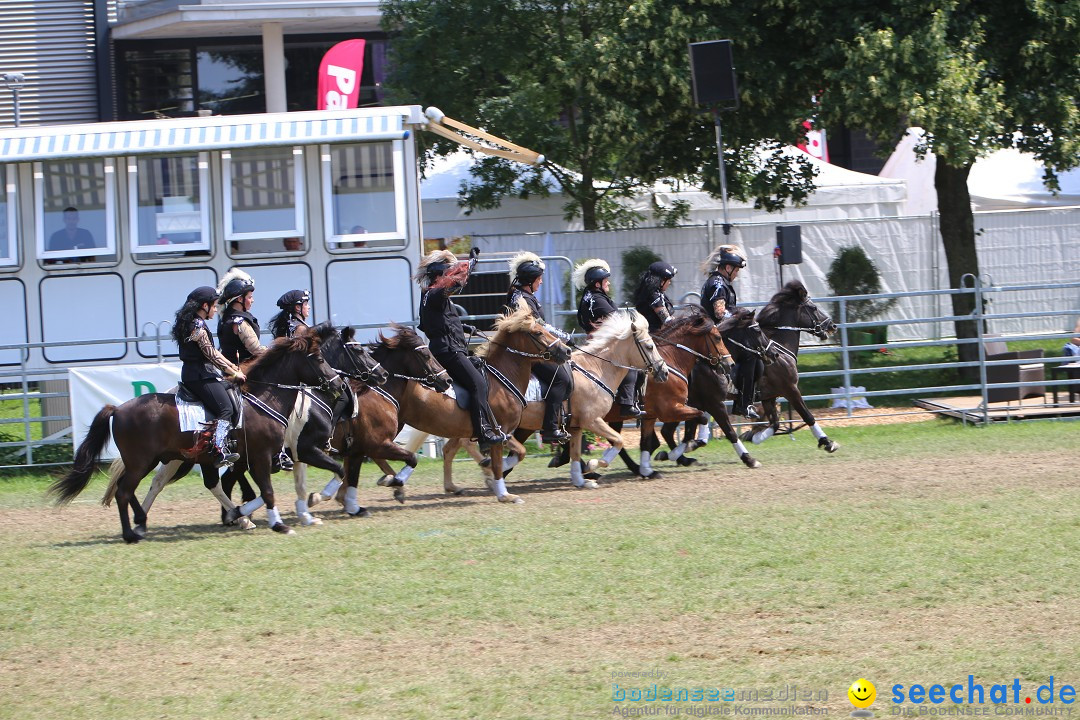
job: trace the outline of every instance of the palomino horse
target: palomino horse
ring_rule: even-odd
[[[540,362],[566,363],[570,356],[570,348],[544,328],[544,323],[535,318],[522,302],[520,307],[512,314],[495,321],[493,337],[478,350],[477,354],[486,361],[485,369],[489,386],[489,402],[504,433],[510,434],[517,428],[527,403],[525,396],[533,364]],[[441,437],[456,438],[472,436],[473,430],[469,414],[447,395],[436,393],[413,383],[407,389],[402,399],[399,414],[400,421],[424,432]],[[503,473],[504,442],[491,447],[492,490],[500,502],[521,503],[522,499],[506,490]],[[513,467],[525,451],[511,436],[509,442],[513,455],[507,461],[507,470]]]
[[[612,405],[616,389],[630,368],[649,372],[658,383],[668,379],[668,367],[648,331],[648,324],[636,310],[627,309],[609,315],[584,346],[575,350],[572,355],[572,366],[575,373],[573,390],[570,395],[570,428],[571,480],[575,487],[597,488],[597,483],[584,477],[580,454],[582,429],[588,429],[608,440],[612,445],[600,460],[591,460],[588,468],[607,467],[623,446],[621,435],[604,420]],[[542,427],[544,402],[530,402],[522,415],[515,447],[518,457],[514,459],[515,465],[524,455],[523,438]],[[449,493],[459,492],[452,479],[451,461],[462,443],[460,438],[449,440],[444,447],[444,490]]]
[[[798,375],[797,360],[802,332],[808,332],[823,340],[836,330],[836,326],[828,315],[823,312],[809,299],[807,290],[799,280],[792,280],[773,296],[768,304],[759,311],[758,319],[766,335],[771,341],[771,346],[779,350],[777,362],[768,365],[760,383],[760,391],[767,427],[760,431],[744,433],[744,439],[750,439],[757,445],[779,431],[779,415],[776,402],[777,397],[785,397],[818,441],[818,446],[831,453],[839,449],[839,443],[831,440],[819,426],[806,404],[798,387]]]
[[[342,466],[324,451],[324,442],[331,434],[331,409],[328,403],[332,401],[330,393],[318,388],[305,388],[297,396],[286,427],[285,442],[296,462],[293,473],[298,499],[296,503],[297,515],[303,526],[318,523],[306,510],[306,466],[310,465],[333,472],[342,470]],[[320,345],[320,354],[339,375],[375,384],[386,382],[387,374],[371,356],[366,347],[348,342],[355,331],[351,328],[345,328],[340,335],[327,331]],[[148,514],[157,496],[166,486],[185,476],[195,463],[186,460],[170,462],[159,467],[152,480],[150,489],[142,502],[144,512]],[[245,465],[242,460],[220,475],[221,490],[231,499],[232,488],[239,482],[243,489],[243,502],[252,501],[256,496],[248,484],[244,471]],[[216,485],[220,471],[212,465],[201,465],[205,486],[209,489]],[[242,517],[238,522],[244,530],[254,528],[254,523]],[[224,523],[230,508],[223,506],[221,510]],[[106,500],[112,497],[107,492]]]
[[[183,459],[182,452],[193,445],[194,432],[181,432],[174,394],[155,393],[140,396],[118,406],[106,405],[95,417],[84,440],[77,449],[72,470],[50,486],[49,491],[59,505],[69,503],[87,486],[111,432],[121,456],[110,466],[110,484],[116,489],[106,497],[106,502],[116,499],[124,540],[132,544],[145,536],[147,515],[135,496],[135,490],[142,479],[159,463]],[[304,331],[292,339],[280,339],[248,367],[243,404],[252,406],[244,415],[242,427],[235,431],[238,451],[245,457],[262,494],[254,503],[265,502],[271,527],[279,532],[292,532],[281,520],[275,505],[270,477],[271,457],[281,449],[286,421],[284,416],[294,405],[296,394],[305,386],[326,386],[342,381],[319,355],[320,342],[336,331],[328,327],[320,330]],[[233,505],[216,484],[215,493],[225,507]],[[246,512],[232,506],[231,513],[249,515],[257,506]],[[201,464],[208,463],[210,458],[205,455],[196,460]],[[129,506],[133,510],[134,528],[129,517]]]
[[[391,483],[395,488],[395,498],[404,501],[403,485],[417,464],[415,449],[400,446],[394,441],[400,431],[399,412],[401,400],[411,384],[418,383],[440,394],[451,386],[446,372],[430,352],[426,343],[409,327],[395,324],[390,327],[396,333],[390,337],[381,333],[371,351],[372,357],[388,372],[388,380],[381,385],[364,388],[356,387],[358,411],[351,421],[351,428],[345,428],[342,423],[336,430],[334,441],[339,442],[350,429],[352,440],[345,452],[344,467],[347,484],[342,499],[345,512],[352,517],[368,517],[368,511],[358,503],[357,494],[359,474],[366,457],[382,464],[389,460],[406,462],[406,466],[396,475],[391,475]],[[334,478],[321,492],[307,496],[307,505],[313,506],[334,496],[342,486],[341,478]]]
[[[658,472],[651,467],[652,455],[660,445],[654,430],[657,421],[675,426],[682,422],[705,421],[702,412],[688,400],[689,376],[697,363],[702,362],[725,370],[731,367],[732,360],[719,331],[704,310],[697,306],[688,306],[677,314],[652,336],[671,374],[667,382],[647,384],[644,407],[645,415],[639,418],[641,433],[640,450],[641,464],[633,466],[625,449],[620,451],[620,457],[642,478],[658,477]],[[610,411],[605,419],[614,428],[621,431],[623,420],[617,411]],[[678,459],[686,448],[673,445],[672,460]]]

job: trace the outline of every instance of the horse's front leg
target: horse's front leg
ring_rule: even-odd
[[[364,458],[363,454],[351,452],[346,458],[344,464],[346,483],[343,497],[341,499],[345,511],[350,517],[363,518],[370,517],[370,512],[358,502],[358,488],[360,472]]]
[[[818,447],[823,449],[829,453],[833,453],[840,447],[839,443],[829,438],[825,432],[821,429],[812,413],[811,413],[802,396],[797,387],[788,400],[791,405],[799,415],[818,441]]]
[[[738,435],[735,430],[729,414],[726,410],[721,399],[717,404],[713,416],[725,437],[731,444],[740,460],[748,467],[752,469],[760,467],[761,463],[756,459],[751,456]]]
[[[265,504],[269,526],[276,532],[284,534],[292,534],[294,530],[282,521],[280,512],[275,505],[275,497],[271,477],[271,452],[275,452],[281,442],[269,444],[274,447],[274,451],[266,451],[260,452],[256,455],[248,451],[248,465],[252,478],[256,483],[261,494],[258,498],[243,505],[235,511],[247,516],[261,505]]]
[[[646,417],[641,419],[640,428],[641,432],[639,444],[639,465],[637,475],[642,478],[649,479],[658,479],[661,474],[650,465],[655,454],[657,459],[666,459],[660,457],[660,453],[655,452],[660,446],[660,442],[655,433],[656,418]],[[661,435],[667,429],[668,423],[661,425]],[[672,435],[668,445],[675,447],[672,429]],[[619,428],[611,428],[617,432]]]
[[[306,487],[306,472],[307,464],[303,462],[298,461],[294,463],[293,472],[294,484],[297,497],[295,504],[296,514],[302,526],[322,525],[322,520],[314,516],[310,513],[308,500],[309,496]]]
[[[583,431],[582,427],[571,428],[571,438],[569,443],[570,471],[571,480],[573,485],[578,488],[596,489],[598,486],[595,481],[590,479],[585,479],[581,456],[582,439]]]
[[[519,504],[524,503],[523,499],[516,495],[509,493],[506,487],[503,475],[503,456],[506,445],[505,443],[497,443],[491,447],[490,453],[491,461],[490,469],[493,475],[493,479],[491,488],[495,494],[499,502]]]

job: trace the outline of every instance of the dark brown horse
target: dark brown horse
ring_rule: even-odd
[[[344,463],[346,488],[341,498],[346,514],[355,517],[366,517],[370,513],[358,503],[357,492],[360,470],[366,457],[376,461],[402,461],[407,465],[387,482],[394,488],[395,498],[404,502],[403,486],[417,464],[416,454],[394,442],[402,427],[399,417],[400,404],[412,383],[418,383],[441,394],[450,386],[448,375],[431,353],[425,341],[412,328],[395,324],[390,326],[394,333],[390,336],[379,334],[377,343],[370,347],[371,356],[387,371],[388,380],[380,385],[364,386],[356,384],[358,411],[348,429],[341,423],[335,431],[334,442],[339,447],[343,447],[345,434],[350,431],[352,440],[345,454]],[[307,496],[307,506],[313,506],[334,496],[342,486],[342,480],[336,477],[321,492]]]
[[[159,464],[183,459],[183,451],[193,446],[194,432],[181,432],[174,394],[156,393],[139,396],[118,406],[106,405],[95,417],[84,440],[77,449],[72,470],[48,489],[58,504],[70,503],[88,484],[111,434],[121,455],[110,467],[111,486],[116,489],[105,497],[105,503],[115,499],[120,517],[123,539],[131,544],[145,537],[146,513],[135,497],[135,490],[142,479]],[[246,461],[263,496],[257,502],[265,502],[272,528],[280,532],[292,532],[282,522],[276,509],[270,477],[271,459],[281,449],[286,421],[302,386],[325,386],[342,381],[319,355],[320,343],[336,331],[325,326],[318,330],[304,330],[291,339],[279,339],[246,370],[243,426],[234,431],[238,450]],[[210,458],[205,454],[195,460],[200,465],[209,464]]]
[[[779,350],[777,361],[767,367],[760,383],[760,395],[768,427],[757,431],[747,431],[743,437],[759,444],[781,430],[776,400],[779,396],[785,398],[818,440],[818,446],[830,453],[835,452],[840,444],[832,440],[821,430],[806,404],[798,387],[798,370],[797,363],[801,333],[808,332],[823,340],[837,330],[833,321],[810,300],[805,286],[799,280],[792,280],[783,287],[758,314],[759,323],[775,349]]]

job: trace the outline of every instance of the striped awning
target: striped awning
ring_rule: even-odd
[[[253,147],[387,140],[407,138],[412,125],[425,123],[419,106],[401,106],[370,109],[189,118],[39,127],[0,130],[0,161],[5,163],[87,157],[125,156]]]

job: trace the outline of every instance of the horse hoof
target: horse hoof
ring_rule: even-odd
[[[477,464],[482,468],[487,468],[491,466],[491,460],[490,456],[484,456]]]
[[[323,521],[319,518],[312,515],[306,512],[301,518],[301,526],[309,526],[322,525]]]
[[[128,531],[123,533],[123,538],[126,544],[137,544],[143,538],[133,531]]]
[[[523,504],[525,500],[516,495],[508,494],[497,497],[500,503],[517,504]]]
[[[279,522],[270,527],[271,529],[276,532],[287,535],[293,534],[293,529],[289,526],[283,523]]]
[[[662,476],[659,471],[653,470],[648,475],[640,473],[638,475],[640,479],[645,480],[649,480],[660,479]]]
[[[376,485],[381,487],[385,487],[389,485],[390,481],[394,480],[394,476],[390,475],[384,475],[376,481]]]
[[[590,459],[585,466],[585,470],[590,471],[595,471],[599,467],[601,467],[601,461],[598,459]]]
[[[444,494],[449,495],[454,495],[459,496],[463,494],[463,489],[459,488],[455,486],[449,487],[444,487]]]
[[[589,479],[581,486],[583,490],[584,489],[598,489],[599,485],[593,480]]]
[[[237,520],[235,524],[239,526],[239,529],[244,530],[254,530],[257,526],[253,521],[247,517],[242,517]]]
[[[838,442],[831,440],[825,437],[819,439],[819,446],[829,453],[833,453],[841,446]]]
[[[241,516],[241,512],[239,506],[234,506],[233,508],[225,513],[222,519],[223,525],[229,526],[237,523]]]
[[[398,503],[404,504],[405,500],[405,493],[403,488],[399,487],[394,489],[393,493],[393,497]]]
[[[753,442],[754,430],[752,429],[748,429],[738,436],[741,441],[748,442]]]
[[[684,456],[682,456],[676,461],[678,466],[685,467],[694,465],[699,462],[697,458],[693,458]]]
[[[706,445],[708,441],[694,439],[687,443],[686,452],[691,452],[697,449]]]
[[[368,509],[363,507],[359,507],[357,511],[353,513],[347,513],[350,517],[357,518],[367,518],[371,517],[371,513]]]
[[[668,451],[660,451],[656,453],[653,459],[660,461],[664,461],[668,460]]]
[[[146,537],[147,529],[146,524],[140,524],[133,526],[132,531],[142,539]]]
[[[761,463],[756,459],[752,457],[749,453],[747,453],[739,457],[749,469],[755,469],[761,467]]]
[[[559,455],[555,455],[549,462],[547,468],[555,468],[560,467],[568,463],[569,459],[565,459]]]
[[[310,493],[307,499],[307,503],[309,507],[313,507],[325,500],[327,500],[330,498],[324,498],[321,493]]]
[[[598,480],[602,474],[595,472],[584,473],[583,477],[587,480]]]
[[[389,480],[385,484],[386,487],[399,488],[404,486],[405,484],[403,481],[392,475]]]

